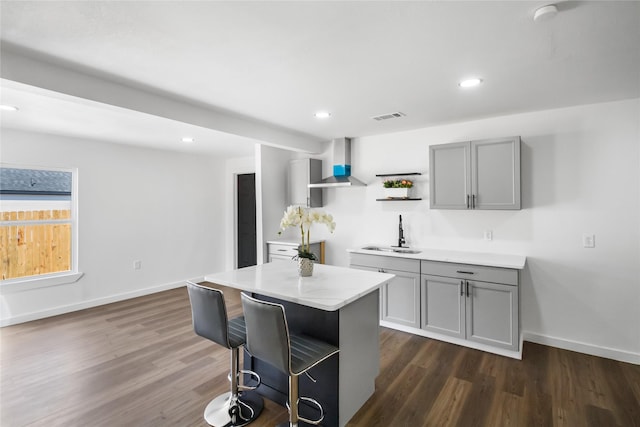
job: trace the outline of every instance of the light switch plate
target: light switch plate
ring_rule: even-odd
[[[593,234],[583,234],[582,241],[583,239],[583,247],[586,248],[595,248],[595,235]]]

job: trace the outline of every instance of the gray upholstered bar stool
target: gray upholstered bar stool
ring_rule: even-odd
[[[324,417],[323,409],[319,402],[309,397],[299,397],[298,384],[298,377],[322,361],[339,352],[338,348],[322,341],[307,336],[290,334],[283,305],[264,301],[253,298],[243,293],[241,296],[245,318],[247,335],[246,349],[251,355],[268,363],[289,376],[289,422],[278,426],[298,427],[298,421],[316,425],[320,423]],[[309,420],[302,417],[298,414],[298,407],[299,399],[316,405],[320,412],[320,418],[316,420]]]
[[[246,332],[244,318],[239,316],[228,320],[224,297],[222,291],[187,282],[187,286],[192,310],[192,320],[195,333],[231,350],[231,366],[229,376],[231,386],[230,391],[215,398],[205,408],[204,415],[205,421],[210,425],[216,427],[237,427],[247,425],[257,417],[263,408],[263,400],[254,390],[257,386],[250,387],[239,384],[240,374],[249,374],[260,382],[260,378],[255,372],[239,370],[239,348],[246,343]]]

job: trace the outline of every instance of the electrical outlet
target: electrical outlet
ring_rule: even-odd
[[[484,233],[484,240],[491,241],[493,236],[492,235],[492,230],[485,230]]]
[[[583,234],[582,239],[584,248],[595,248],[595,235],[591,234]]]
[[[133,262],[133,266],[134,270],[137,270],[141,269],[141,260],[136,260]]]

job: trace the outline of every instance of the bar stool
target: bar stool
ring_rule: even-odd
[[[228,318],[223,293],[219,290],[205,287],[188,281],[187,285],[192,311],[192,320],[195,333],[231,350],[231,363],[230,372],[228,377],[231,384],[230,391],[214,398],[205,408],[204,417],[208,424],[215,427],[238,427],[246,425],[253,421],[259,415],[263,408],[263,399],[254,391],[257,386],[247,386],[239,384],[239,374],[247,374],[253,376],[260,384],[260,378],[255,372],[239,370],[239,348],[246,343],[246,335],[245,322],[243,317]]]
[[[243,293],[241,295],[246,324],[247,337],[246,348],[251,355],[268,363],[289,376],[289,422],[281,424],[277,427],[297,427],[299,421],[315,425],[319,424],[324,418],[323,408],[320,403],[310,397],[299,397],[298,384],[299,375],[306,373],[309,369],[335,354],[339,352],[338,348],[322,341],[303,335],[290,334],[283,305],[264,301],[253,298]],[[299,399],[316,405],[320,412],[320,418],[316,420],[309,420],[300,416],[298,412]]]

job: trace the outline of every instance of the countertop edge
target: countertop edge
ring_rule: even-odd
[[[463,251],[457,251],[449,249],[421,248],[410,248],[421,251],[421,253],[403,254],[403,253],[369,250],[358,248],[349,248],[346,252],[353,253],[419,260],[445,262],[474,265],[522,270],[525,266],[526,262],[526,256],[517,254],[507,254]],[[382,245],[362,245],[365,246],[371,246],[388,247]]]
[[[274,239],[270,240],[267,240],[266,243],[271,244],[280,244],[294,246],[298,246],[301,244],[300,241],[293,239],[285,239],[281,240]],[[310,243],[311,244],[321,243],[325,241],[324,239],[312,239],[311,238]]]

